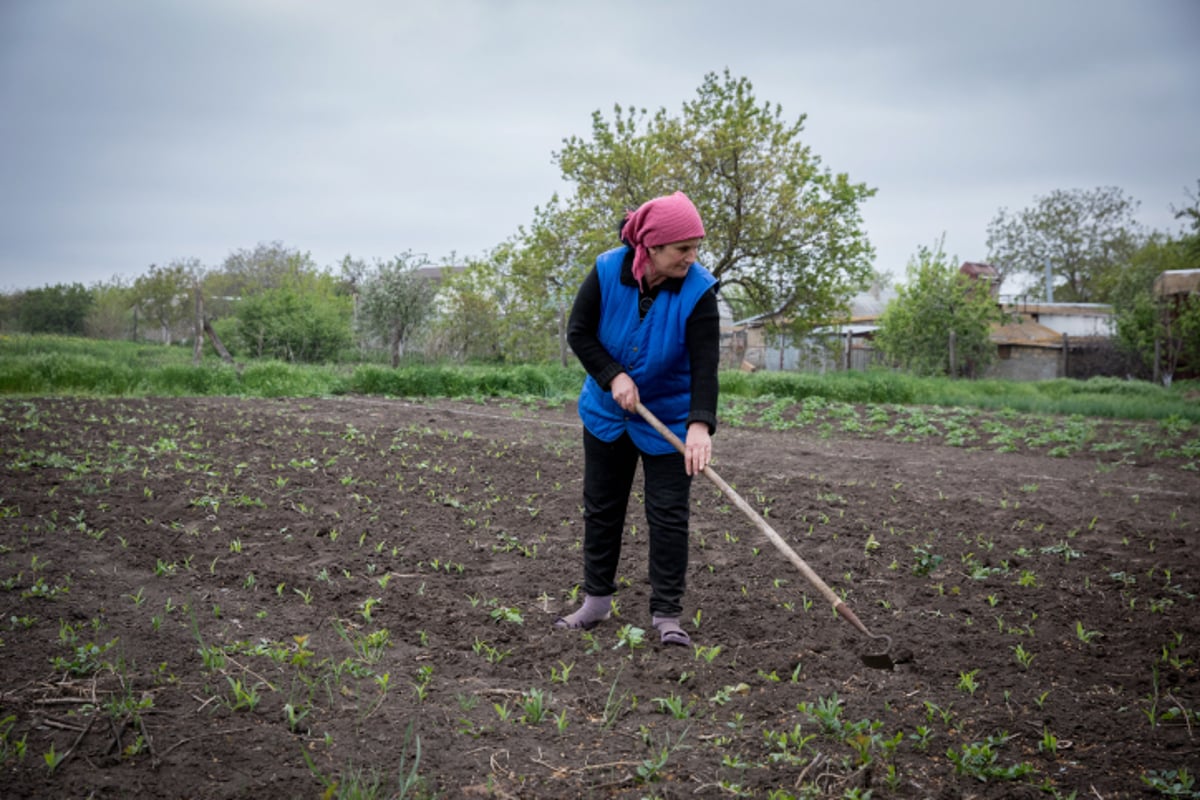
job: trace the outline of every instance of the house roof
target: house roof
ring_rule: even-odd
[[[1154,292],[1157,297],[1185,294],[1200,293],[1200,269],[1165,271],[1159,274],[1154,281]]]
[[[1112,308],[1109,304],[1091,303],[1061,303],[1018,300],[1004,305],[1009,310],[1024,314],[1047,316],[1053,315],[1107,317],[1112,315]]]
[[[989,335],[990,340],[998,345],[1013,345],[1033,347],[1056,348],[1061,348],[1063,335],[1028,318],[1022,317],[1006,324],[993,326]]]
[[[983,263],[973,262],[963,262],[960,268],[960,272],[974,278],[979,278],[984,277],[995,280],[999,277],[998,271],[992,265]]]
[[[439,285],[443,279],[450,275],[458,274],[466,270],[465,266],[448,266],[434,266],[422,267],[414,270],[413,276],[431,281]]]

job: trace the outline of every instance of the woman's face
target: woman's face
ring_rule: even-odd
[[[702,239],[696,238],[648,248],[652,267],[647,274],[649,286],[653,286],[669,278],[682,278],[686,276],[691,265],[696,261],[699,243]]]

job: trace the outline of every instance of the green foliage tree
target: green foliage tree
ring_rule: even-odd
[[[612,224],[623,210],[658,195],[681,189],[695,202],[707,226],[702,261],[720,279],[728,297],[741,303],[743,313],[770,313],[791,319],[798,331],[832,320],[869,279],[873,252],[862,228],[860,205],[876,191],[827,169],[801,138],[805,115],[788,122],[778,104],[759,103],[748,78],[733,78],[727,69],[722,75],[707,73],[695,99],[685,103],[678,117],[661,109],[653,115],[616,106],[612,123],[594,112],[591,140],[570,137],[555,157],[565,179],[577,185],[575,219],[611,243]]]
[[[530,228],[520,227],[516,242],[502,244],[489,255],[497,283],[502,286],[503,326],[503,351],[511,361],[541,361],[556,358],[565,366],[570,353],[566,341],[566,325],[575,294],[597,254],[616,245],[615,228],[610,224],[604,234],[589,227],[590,214],[577,206],[564,205],[556,194],[546,206],[536,208]]]
[[[1161,297],[1156,293],[1155,282],[1163,272],[1198,268],[1200,264],[1200,196],[1188,193],[1192,205],[1176,211],[1176,216],[1192,227],[1176,235],[1154,232],[1133,254],[1126,268],[1112,275],[1109,284],[1109,298],[1114,308],[1117,340],[1120,346],[1135,362],[1134,373],[1144,377],[1158,376],[1169,385],[1180,365],[1186,365],[1193,371],[1200,369],[1200,298],[1179,296]]]
[[[93,303],[85,319],[84,329],[87,336],[92,338],[113,340],[130,338],[133,331],[133,309],[135,302],[131,284],[125,279],[115,275],[112,280],[98,282],[91,287]]]
[[[996,358],[996,348],[989,336],[992,323],[1002,320],[1002,313],[993,296],[991,285],[962,273],[955,265],[956,259],[946,257],[940,241],[934,248],[920,247],[908,264],[906,282],[897,288],[897,296],[887,306],[880,318],[874,344],[894,363],[919,375],[977,375]]]
[[[566,358],[565,322],[574,293],[598,254],[619,244],[615,227],[626,211],[651,198],[679,190],[688,194],[702,213],[707,233],[700,260],[722,281],[727,299],[739,304],[744,315],[774,311],[801,332],[834,319],[869,278],[872,251],[862,228],[859,207],[875,191],[826,169],[800,138],[805,117],[786,121],[780,107],[756,101],[750,81],[725,73],[706,75],[694,101],[684,103],[679,115],[615,107],[612,121],[595,111],[590,138],[569,137],[552,157],[575,192],[535,210],[533,223],[495,250],[481,264],[493,272],[489,299],[503,315],[505,357],[515,359]]]
[[[1048,262],[1055,280],[1054,300],[1070,302],[1108,302],[1106,288],[1112,284],[1110,273],[1124,266],[1143,239],[1141,228],[1133,216],[1139,205],[1116,187],[1099,187],[1092,190],[1057,190],[1036,199],[1035,205],[1015,213],[1002,208],[989,224],[986,235],[990,262],[1000,274],[1001,281],[1022,275],[1040,279]]]
[[[445,279],[439,291],[443,310],[432,326],[430,341],[431,352],[462,360],[498,361],[503,359],[504,316],[501,310],[501,302],[505,295],[498,279],[495,264],[487,260],[469,260],[464,271]]]
[[[1184,222],[1186,226],[1190,226],[1190,233],[1186,229],[1182,235],[1184,254],[1191,268],[1200,268],[1200,179],[1197,179],[1197,190],[1184,190],[1190,204],[1178,209],[1173,208],[1175,218]]]
[[[1200,329],[1192,331],[1192,338],[1186,335],[1195,325],[1191,318],[1200,312],[1200,303],[1178,304],[1156,296],[1155,281],[1162,272],[1187,268],[1185,244],[1179,240],[1156,234],[1136,253],[1128,268],[1122,272],[1113,289],[1117,339],[1120,346],[1140,363],[1142,377],[1161,375],[1169,382],[1181,359],[1200,364]],[[1188,359],[1189,351],[1197,351]]]
[[[290,276],[285,285],[261,290],[239,299],[233,308],[237,323],[231,337],[227,330],[222,330],[222,336],[232,338],[234,349],[258,357],[268,357],[291,361],[314,363],[335,360],[352,341],[350,324],[351,300],[340,289],[338,281],[327,272],[298,271]]]
[[[193,298],[196,285],[202,274],[203,270],[198,259],[176,259],[162,268],[152,264],[146,273],[135,279],[132,289],[133,298],[140,312],[150,321],[159,327],[162,344],[170,344],[175,327],[190,319],[193,314]]]
[[[367,275],[369,267],[363,259],[355,259],[348,253],[339,264],[339,275],[342,288],[352,299],[352,330],[356,332],[360,331],[359,314],[362,285]],[[360,339],[358,345],[361,349],[365,345]]]
[[[358,323],[361,330],[379,337],[388,343],[392,367],[398,367],[406,344],[433,314],[436,288],[431,278],[418,274],[418,270],[429,265],[426,259],[407,252],[385,262],[380,262],[361,278]]]
[[[232,252],[219,268],[208,271],[203,280],[207,316],[220,318],[232,314],[234,306],[239,300],[269,289],[298,288],[311,276],[320,272],[310,254],[286,246],[280,241],[261,243],[251,250],[241,249]]]
[[[28,333],[47,333],[82,336],[85,332],[85,321],[94,301],[92,293],[79,282],[69,284],[59,284],[28,290],[15,296],[18,325],[20,329]]]
[[[18,331],[22,330],[20,315],[21,303],[25,293],[25,290],[14,290],[9,292],[0,293],[0,331]]]

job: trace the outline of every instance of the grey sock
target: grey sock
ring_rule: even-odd
[[[554,623],[554,627],[561,628],[589,630],[610,617],[612,606],[612,596],[598,597],[585,595],[582,605],[575,612],[560,618]]]

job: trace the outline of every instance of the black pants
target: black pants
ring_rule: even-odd
[[[585,471],[584,476],[584,591],[591,596],[610,596],[616,591],[616,576],[629,497],[639,458],[642,462],[645,494],[645,511],[649,527],[649,576],[651,587],[650,612],[660,616],[677,616],[681,614],[688,562],[689,499],[691,478],[686,472],[683,456],[676,452],[655,457],[641,453],[628,436],[623,435],[612,443],[604,442],[584,430]]]

